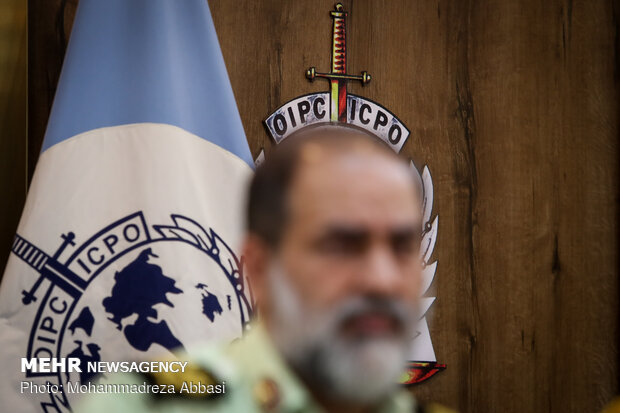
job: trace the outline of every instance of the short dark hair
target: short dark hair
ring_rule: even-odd
[[[342,126],[335,126],[310,129],[287,138],[271,150],[266,159],[256,170],[250,185],[247,207],[246,223],[248,232],[257,236],[269,245],[275,247],[279,244],[287,219],[287,198],[291,183],[297,171],[302,150],[310,143],[315,143],[324,148],[346,150],[352,144],[361,142],[371,143],[370,147],[375,148],[378,152],[388,154],[398,160],[403,161],[387,144],[375,137],[359,130]]]

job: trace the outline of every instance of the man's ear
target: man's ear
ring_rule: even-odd
[[[242,249],[245,268],[245,273],[249,280],[257,303],[268,302],[268,297],[264,296],[268,293],[267,279],[273,252],[271,247],[261,238],[253,234],[247,234],[244,240]]]

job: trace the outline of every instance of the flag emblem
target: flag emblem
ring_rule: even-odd
[[[145,352],[157,344],[171,351],[183,348],[188,329],[188,314],[201,314],[202,318],[192,317],[191,327],[209,331],[213,337],[240,336],[250,321],[252,308],[240,261],[228,244],[212,229],[207,229],[188,217],[173,214],[170,224],[153,225],[149,227],[142,212],[137,212],[112,223],[78,245],[76,235],[72,232],[61,235],[61,245],[51,256],[20,236],[16,235],[12,252],[40,275],[30,289],[22,291],[22,301],[26,306],[36,301],[38,308],[31,329],[25,358],[79,358],[83,367],[89,362],[112,359],[113,355],[106,352],[106,341],[123,342],[134,350]],[[77,381],[86,385],[95,375],[83,368],[81,373],[27,373],[26,377],[40,377],[65,389],[68,381]],[[184,277],[180,257],[187,258],[205,273]],[[63,392],[49,400],[58,412],[69,408],[69,401]],[[89,293],[92,287],[97,293]]]

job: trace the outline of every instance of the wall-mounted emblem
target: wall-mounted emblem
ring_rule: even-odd
[[[348,124],[368,131],[391,146],[396,152],[400,151],[410,135],[410,131],[401,120],[380,104],[356,95],[347,93],[347,83],[353,81],[358,81],[365,85],[371,82],[371,75],[365,71],[358,75],[347,74],[346,53],[346,20],[347,14],[339,2],[330,13],[333,21],[332,33],[331,71],[327,73],[319,72],[314,66],[306,70],[306,77],[311,81],[321,77],[330,83],[330,91],[304,95],[287,102],[274,111],[264,122],[269,133],[277,144],[301,129],[313,125],[335,123]],[[426,314],[436,298],[424,296],[422,300],[423,314],[416,327],[417,334],[413,339],[415,344],[411,355],[408,370],[403,378],[404,384],[415,384],[423,382],[445,368],[445,364],[437,363],[427,323]],[[412,170],[418,178],[423,192],[423,236],[421,252],[424,264],[422,292],[426,293],[433,281],[437,266],[437,261],[431,261],[437,235],[438,217],[432,215],[433,197],[433,185],[429,168],[425,165],[421,174],[412,162]],[[256,160],[258,165],[264,158],[263,151]]]

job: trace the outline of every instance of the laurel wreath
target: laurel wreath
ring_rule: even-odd
[[[229,245],[211,228],[207,230],[197,222],[184,216],[174,214],[170,216],[175,225],[154,225],[153,228],[165,239],[183,241],[190,244],[206,253],[218,264],[232,285],[238,298],[243,327],[248,330],[254,309],[254,304],[251,289],[247,280],[243,273],[243,261],[237,256]]]

